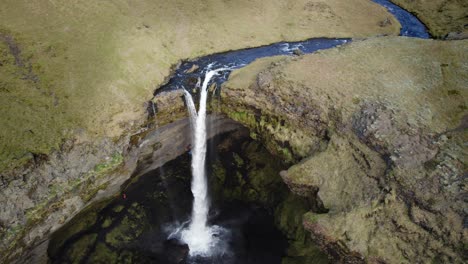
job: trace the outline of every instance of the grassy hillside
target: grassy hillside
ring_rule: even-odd
[[[46,154],[59,147],[64,138],[76,137],[80,140],[88,140],[100,136],[117,137],[143,115],[145,101],[150,99],[152,91],[160,85],[170,72],[170,67],[182,59],[228,50],[262,45],[283,40],[298,40],[313,37],[363,37],[384,34],[398,34],[399,24],[383,8],[367,0],[333,1],[321,2],[312,1],[250,0],[228,1],[212,0],[206,1],[184,0],[127,1],[123,0],[108,1],[22,0],[2,0],[0,12],[0,117],[0,171],[14,167],[40,154]],[[378,25],[390,16],[391,24],[384,27]]]
[[[457,33],[463,35],[466,39],[468,36],[468,1],[464,0],[393,0],[391,1],[401,6],[411,12],[415,13],[422,22],[426,24],[431,34],[437,38],[444,38],[450,33]]]

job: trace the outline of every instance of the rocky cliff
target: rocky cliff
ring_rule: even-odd
[[[292,191],[316,202],[303,218],[304,227],[309,230],[313,239],[336,261],[349,263],[463,263],[466,259],[466,247],[468,240],[466,201],[467,191],[466,167],[467,113],[466,106],[468,75],[468,41],[441,42],[397,37],[357,41],[342,47],[293,58],[278,57],[259,60],[244,68],[234,72],[222,89],[222,112],[251,128],[253,137],[263,140],[270,151],[282,155],[285,160],[297,163],[280,174]]]
[[[365,37],[385,34],[396,35],[400,25],[383,7],[366,0],[316,2],[312,1],[198,1],[146,1],[130,2],[121,0],[109,2],[69,1],[21,1],[5,0],[0,11],[0,130],[0,261],[12,260],[43,240],[80,210],[102,189],[120,182],[130,176],[133,168],[124,156],[130,145],[131,135],[140,132],[141,125],[146,121],[145,103],[151,99],[153,91],[165,81],[178,61],[217,52],[263,45],[284,40],[299,40],[315,37]],[[159,116],[161,124],[170,119]]]

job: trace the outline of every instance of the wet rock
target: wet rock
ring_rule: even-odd
[[[301,50],[299,49],[294,49],[293,52],[294,55],[299,56],[306,54]]]
[[[184,118],[145,133],[137,143],[138,147],[133,149],[134,153],[132,155],[136,160],[136,168],[133,172],[133,176],[136,177],[157,168],[181,155],[187,151],[186,149],[190,143],[190,124],[188,118]],[[212,124],[207,132],[207,138],[211,138],[220,133],[231,131],[240,127],[240,124],[219,115],[208,115],[206,120]]]
[[[199,66],[195,64],[193,64],[190,69],[186,70],[185,73],[192,73],[199,69]]]
[[[185,263],[188,257],[189,252],[189,248],[187,244],[183,244],[178,240],[174,239],[170,239],[165,242],[164,245],[167,261],[168,264],[178,264]]]

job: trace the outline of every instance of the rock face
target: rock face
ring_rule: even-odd
[[[336,261],[351,263],[462,263],[466,260],[466,247],[468,240],[466,201],[466,167],[467,113],[466,106],[468,75],[468,41],[444,42],[403,38],[381,38],[355,42],[343,47],[294,58],[277,57],[259,60],[248,66],[233,73],[222,89],[222,111],[232,118],[248,126],[254,136],[264,141],[271,151],[281,154],[288,161],[302,161],[280,174],[292,191],[302,196],[314,199],[317,206],[303,217],[304,225],[311,233],[313,239]]]
[[[398,5],[415,14],[422,22],[426,24],[431,34],[432,35],[437,38],[458,39],[464,39],[468,38],[468,18],[466,15],[468,12],[468,3],[463,0],[434,0],[430,1],[418,0],[390,0]]]
[[[0,216],[1,230],[3,234],[0,250],[2,261],[8,263],[16,257],[21,257],[17,263],[37,263],[44,258],[45,251],[43,246],[33,248],[38,245],[43,245],[47,248],[48,236],[64,224],[87,205],[94,201],[104,199],[112,196],[119,195],[122,184],[132,176],[137,177],[144,173],[178,157],[186,151],[185,147],[189,144],[189,119],[184,118],[163,126],[144,131],[129,138],[125,138],[117,144],[109,141],[100,142],[101,151],[96,153],[90,145],[77,141],[67,144],[73,148],[63,150],[63,154],[51,156],[46,160],[34,165],[24,172],[21,179],[10,181],[3,186],[3,191],[0,195]],[[208,115],[207,119],[213,124],[207,135],[209,139],[218,134],[238,128],[239,124],[218,115]],[[22,256],[24,251],[29,251],[27,255]],[[60,177],[63,173],[67,177]]]
[[[144,103],[150,99],[155,88],[162,84],[171,72],[171,68],[181,60],[223,51],[263,45],[285,40],[293,41],[316,37],[365,37],[385,34],[398,35],[399,24],[383,7],[366,0],[316,2],[312,1],[249,0],[235,1],[140,1],[130,5],[125,1],[100,2],[78,1],[23,1],[5,0],[0,11],[0,119],[0,262],[21,255],[23,250],[40,242],[47,237],[47,233],[61,225],[86,204],[101,189],[108,187],[116,192],[116,185],[129,177],[133,168],[122,160],[129,143],[129,135],[136,133],[146,118]],[[181,111],[167,117],[159,116],[162,125],[183,116]],[[390,25],[382,27],[381,21],[392,20]]]
[[[128,173],[123,163],[122,148],[124,141],[116,142],[105,140],[99,142],[100,152],[93,152],[94,145],[76,139],[65,144],[61,153],[56,153],[45,158],[37,157],[35,162],[26,169],[15,174],[16,178],[2,178],[0,197],[0,231],[1,237],[0,250],[1,262],[8,263],[18,257],[28,248],[42,243],[48,234],[62,225],[72,216],[85,206],[99,191],[106,188],[111,180],[117,181],[121,175],[125,178]]]
[[[222,256],[213,256],[209,263],[246,263],[253,259],[258,263],[284,263],[312,263],[323,264],[328,263],[327,258],[312,242],[310,237],[301,224],[303,219],[296,211],[306,212],[308,207],[304,199],[289,192],[279,176],[280,171],[286,168],[279,158],[271,155],[260,143],[250,139],[248,131],[244,127],[231,132],[221,134],[209,142],[207,168],[210,190],[211,210],[218,212],[210,217],[211,225],[220,225],[231,230],[233,235],[225,238],[230,245]],[[190,189],[190,154],[184,153],[163,166],[128,181],[121,192],[126,194],[91,204],[61,228],[52,234],[48,249],[49,263],[78,263],[82,262],[117,263],[184,263],[189,250],[187,246],[174,238],[168,240],[168,235],[190,216],[192,196]],[[148,134],[147,139],[158,138]],[[37,263],[37,261],[24,261],[28,263]],[[289,248],[285,248],[287,239]],[[173,140],[162,136],[167,140]]]

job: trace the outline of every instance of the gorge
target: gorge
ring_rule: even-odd
[[[120,87],[131,84],[121,79],[110,85],[109,107],[97,103],[96,120],[110,120],[95,128],[105,127],[105,137],[98,136],[100,131],[82,127],[72,130],[73,140],[65,140],[51,153],[31,151],[24,159],[12,159],[24,165],[2,171],[0,195],[1,261],[8,263],[335,263],[463,263],[466,259],[466,124],[467,40],[429,40],[426,28],[416,17],[388,1],[375,0],[390,11],[369,1],[357,0],[349,3],[312,1],[299,5],[298,20],[279,30],[281,37],[258,41],[251,36],[237,35],[242,44],[221,40],[219,48],[188,53],[186,47],[180,46],[181,57],[161,60],[180,62],[171,76],[163,69],[143,97],[134,89],[129,90],[141,102],[109,119],[105,117],[111,110],[133,104]],[[42,71],[22,57],[14,41],[9,31],[0,30],[1,41],[7,46],[2,65],[14,64],[22,70],[23,81],[35,83],[40,94],[55,84],[45,85]],[[309,25],[318,21],[329,21],[327,34]],[[2,155],[11,153],[3,142],[9,135],[2,132]],[[62,97],[57,91],[55,109],[60,110]],[[152,27],[145,22],[138,30],[150,31]],[[31,138],[43,136],[34,126]],[[131,61],[121,73],[139,65]],[[296,13],[296,4],[281,7]],[[3,93],[10,93],[9,83],[5,82]],[[62,113],[76,111],[69,105]],[[229,23],[222,22],[218,28],[229,27]],[[55,126],[51,126],[49,138],[53,137]],[[190,171],[194,174],[190,191]],[[372,10],[372,15],[358,10]],[[75,83],[70,76],[67,85]],[[34,74],[42,77],[34,82]]]

